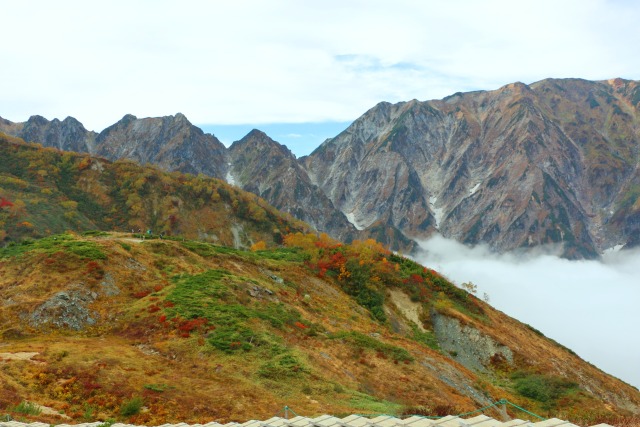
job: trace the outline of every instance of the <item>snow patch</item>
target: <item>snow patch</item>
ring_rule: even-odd
[[[624,244],[619,244],[605,250],[604,249],[603,254],[609,254],[619,252],[624,246]]]
[[[470,195],[472,195],[476,193],[479,188],[481,184],[479,181],[474,187],[469,190]]]
[[[346,213],[345,215],[348,221],[358,230],[363,230],[366,228],[365,227],[359,224],[355,217],[354,211],[349,213]]]
[[[429,206],[432,213],[434,217],[436,222],[435,227],[437,229],[439,229],[442,220],[444,216],[444,209],[440,208],[437,208],[435,205],[437,201],[437,197],[432,195],[429,199]]]
[[[231,168],[231,163],[228,163],[228,171],[225,178],[226,182],[231,185],[237,185],[234,176],[232,175]]]

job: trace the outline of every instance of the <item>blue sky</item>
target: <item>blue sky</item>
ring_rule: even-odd
[[[258,129],[264,132],[276,141],[286,146],[298,157],[310,154],[312,151],[328,138],[335,137],[349,126],[352,122],[325,122],[323,123],[274,123],[252,124],[226,125],[198,125],[207,133],[211,133],[227,146],[243,137],[253,129]]]

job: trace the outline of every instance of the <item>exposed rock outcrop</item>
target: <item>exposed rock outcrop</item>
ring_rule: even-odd
[[[66,290],[57,293],[34,310],[29,317],[29,322],[31,326],[38,328],[45,328],[68,329],[78,331],[95,324],[98,318],[98,314],[94,312],[88,307],[99,295],[83,288],[83,285],[75,285]]]
[[[433,312],[431,315],[433,328],[441,348],[454,359],[469,369],[484,372],[488,372],[491,364],[497,361],[513,364],[513,353],[510,348],[500,343],[471,326],[464,325],[457,319]]]
[[[232,144],[229,150],[229,158],[231,163],[229,180],[244,189],[258,195],[280,210],[287,212],[320,230],[347,241],[353,239],[357,234],[357,230],[349,223],[344,215],[336,209],[331,201],[318,187],[313,184],[293,154],[284,146],[276,142],[259,130],[253,130],[247,136]]]
[[[179,113],[174,116],[138,119],[132,115],[126,115],[120,121],[104,130],[96,138],[96,145],[95,154],[115,160],[124,158],[134,160],[140,163],[150,163],[159,166],[168,171],[178,171],[195,174],[200,173],[222,179],[226,176],[226,154],[224,145],[213,135],[206,134],[199,128],[191,124],[183,114]]]
[[[573,79],[559,80],[548,79],[531,85],[515,83],[490,92],[459,93],[438,101],[394,103],[381,103],[366,113],[338,136],[326,142],[303,161],[310,176],[339,209],[364,228],[379,221],[397,227],[411,238],[425,238],[435,232],[469,244],[484,243],[499,251],[549,244],[560,244],[566,257],[594,257],[603,250],[618,244],[632,243],[640,224],[631,219],[640,211],[636,189],[639,184],[640,134],[638,130],[640,91],[638,82],[621,80],[597,82]]]
[[[298,159],[286,148],[256,129],[227,149],[213,136],[202,132],[182,115],[140,119],[130,115],[98,134],[87,131],[74,118],[50,121],[35,115],[23,124],[0,119],[0,131],[64,150],[86,151],[113,159],[125,158],[183,172],[200,173],[224,179],[262,197],[275,206],[342,240],[372,237],[393,248],[410,249],[414,239],[426,238],[435,233],[469,244],[483,243],[500,252],[543,245],[557,245],[566,258],[593,258],[614,245],[638,246],[640,239],[640,83],[621,79],[595,82],[577,79],[548,79],[529,85],[513,83],[493,91],[458,93],[441,100],[377,104],[336,137],[326,141],[309,156]]]

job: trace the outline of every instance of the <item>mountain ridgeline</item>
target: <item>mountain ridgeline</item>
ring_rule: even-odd
[[[232,186],[217,178],[173,172],[165,172],[154,166],[143,166],[129,160],[118,160],[114,162],[84,154],[62,151],[27,143],[17,138],[0,134],[0,242],[4,245],[67,231],[105,230],[144,233],[167,236],[181,236],[238,248],[247,248],[258,242],[266,244],[281,243],[284,233],[309,230],[307,225],[277,210],[255,195]]]
[[[612,246],[634,247],[640,244],[640,84],[629,80],[589,81],[577,79],[548,79],[529,85],[514,83],[493,91],[458,93],[441,100],[377,104],[336,137],[326,141],[310,155],[297,160],[288,149],[256,130],[226,149],[216,138],[191,125],[182,114],[160,118],[137,119],[130,115],[98,134],[86,130],[74,119],[48,121],[35,115],[23,124],[0,119],[0,131],[51,147],[92,153],[113,160],[123,158],[156,164],[167,170],[201,173],[230,181],[318,229],[343,240],[372,237],[390,247],[410,250],[416,241],[438,233],[468,244],[483,243],[500,252],[554,244],[567,258],[593,258]]]
[[[259,130],[226,148],[181,116],[139,120],[131,115],[97,135],[72,118],[50,121],[34,116],[26,123],[1,122],[0,154],[0,408],[11,416],[54,424],[87,420],[153,425],[175,422],[241,421],[271,416],[287,404],[304,414],[334,413],[445,415],[470,412],[482,406],[499,418],[532,416],[492,404],[502,398],[547,417],[557,416],[586,424],[639,419],[640,391],[581,359],[576,353],[478,299],[472,284],[459,288],[435,271],[389,250],[390,243],[411,244],[405,236],[423,237],[436,230],[463,240],[472,231],[455,235],[454,221],[467,225],[475,210],[482,209],[482,221],[506,221],[507,214],[519,211],[529,245],[564,240],[566,256],[592,256],[603,235],[630,240],[637,228],[637,173],[627,159],[639,154],[625,136],[636,107],[610,113],[602,141],[562,139],[560,127],[537,113],[536,86],[513,85],[494,92],[458,95],[446,101],[379,105],[307,158],[298,159]],[[517,113],[503,134],[470,121],[481,97],[449,116],[447,103],[482,96],[490,98],[483,109],[519,110],[517,101],[500,100],[499,93],[521,93],[529,128],[549,129],[540,141],[520,140]],[[481,221],[470,242],[487,241],[499,249],[507,225],[497,227],[490,240]],[[612,81],[610,105],[617,105],[635,83]],[[584,210],[587,187],[595,204],[606,204],[609,214]],[[353,239],[346,245],[292,217],[302,217],[316,227]],[[453,153],[446,135],[460,133],[463,146]],[[435,134],[410,144],[419,125]],[[592,110],[609,108],[603,94],[598,94]],[[277,210],[264,200],[289,207],[291,215]],[[601,229],[579,225],[587,220],[602,222]],[[40,146],[7,133],[42,140]],[[506,114],[483,120],[501,123]],[[469,142],[461,136],[485,134]],[[546,155],[547,145],[561,150]],[[447,182],[447,170],[458,173]]]

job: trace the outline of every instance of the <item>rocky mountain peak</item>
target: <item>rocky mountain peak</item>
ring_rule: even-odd
[[[640,209],[637,198],[640,181],[639,82],[619,78],[597,82],[580,79],[546,79],[529,85],[517,81],[492,91],[460,92],[440,100],[377,103],[336,137],[325,140],[311,155],[297,159],[289,150],[256,128],[227,149],[213,136],[192,125],[184,115],[140,119],[130,114],[98,135],[86,131],[74,118],[50,122],[36,115],[23,124],[0,120],[0,130],[47,146],[91,152],[113,159],[124,158],[157,164],[166,169],[206,174],[227,180],[257,194],[278,207],[339,238],[371,235],[395,248],[394,240],[426,238],[436,232],[471,244],[486,243],[498,252],[547,244],[564,245],[566,257],[593,257],[609,247],[640,242]]]
[[[38,115],[31,115],[27,121],[26,125],[29,126],[43,126],[49,124],[49,122],[45,117]]]
[[[156,164],[167,170],[176,170],[196,174],[201,173],[219,178],[223,178],[226,174],[226,150],[223,144],[212,135],[206,134],[200,129],[191,124],[183,114],[178,113],[174,116],[167,116],[156,118],[147,118],[139,119],[129,114],[115,124],[107,128],[96,137],[96,150],[97,154],[113,159],[128,158],[139,162]]]
[[[60,150],[82,152],[90,152],[95,134],[86,130],[86,129],[79,121],[72,117],[68,117],[61,121],[55,117],[51,122],[44,117],[37,115],[33,115],[27,120],[15,135],[28,141],[38,142],[46,146],[56,147]]]
[[[614,89],[609,83],[591,82],[578,79],[559,79],[526,85],[517,81],[495,91],[455,94],[441,101],[379,104],[354,122],[346,131],[325,143],[304,160],[305,167],[316,183],[338,208],[362,229],[381,222],[401,229],[408,237],[423,238],[435,232],[469,243],[486,243],[499,251],[544,244],[563,244],[566,257],[591,257],[620,241],[631,242],[637,228],[627,223],[626,230],[611,225],[615,212],[630,203],[624,202],[628,189],[640,182],[637,159],[640,152],[640,136],[636,128],[640,95],[636,82],[617,83]]]
[[[264,155],[268,152],[273,151],[274,155],[281,156],[280,160],[285,159],[295,162],[295,156],[285,145],[281,144],[274,140],[265,133],[257,129],[253,129],[239,141],[234,142],[230,148],[231,151],[238,150],[242,146],[242,151],[255,150],[257,155]]]

